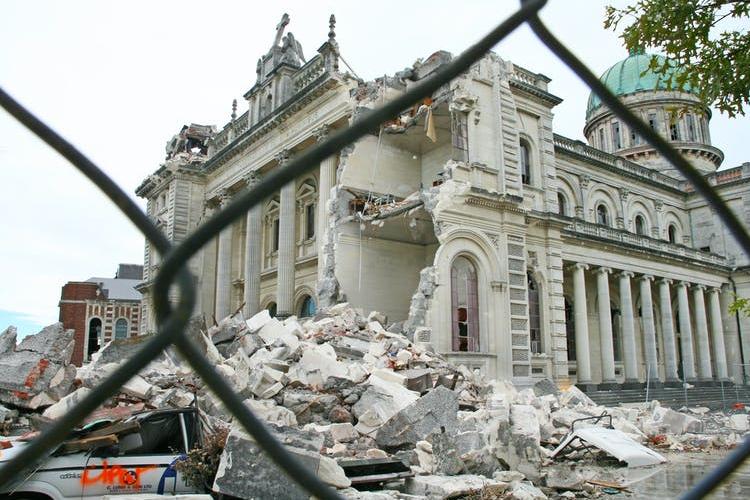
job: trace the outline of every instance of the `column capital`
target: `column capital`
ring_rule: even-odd
[[[283,165],[290,160],[292,156],[292,152],[288,149],[284,149],[280,151],[274,156],[274,158],[278,163],[280,166]]]
[[[679,287],[689,288],[691,285],[692,284],[686,281],[681,280],[677,282],[676,281],[676,286]]]
[[[713,287],[708,287],[708,292],[712,294],[720,294],[721,292],[721,286],[716,287],[712,286]]]
[[[325,124],[317,128],[312,131],[312,134],[315,138],[316,142],[321,142],[325,140],[329,135],[332,128],[329,124]]]
[[[599,266],[601,267],[597,268],[595,272],[601,274],[610,274],[614,271],[610,268],[605,266]]]
[[[653,275],[644,274],[639,277],[639,280],[644,281],[654,281],[654,279],[655,279]]]
[[[571,270],[575,270],[579,269],[584,270],[584,271],[589,269],[589,265],[585,263],[574,263],[567,268]]]
[[[706,289],[706,286],[702,284],[693,284],[692,286],[695,291],[702,291]]]
[[[243,180],[245,183],[247,189],[251,189],[260,182],[261,176],[259,172],[255,171],[251,171],[243,176]]]
[[[231,195],[226,187],[221,189],[217,190],[214,196],[217,202],[220,207],[224,207],[231,199]]]
[[[618,276],[621,278],[626,278],[630,279],[630,278],[634,277],[634,273],[630,271],[622,271],[618,273]]]
[[[671,285],[673,281],[671,279],[664,277],[656,279],[660,285],[661,284]]]

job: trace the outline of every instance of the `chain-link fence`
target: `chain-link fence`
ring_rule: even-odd
[[[169,346],[174,345],[246,430],[290,478],[316,497],[322,499],[340,499],[339,495],[298,462],[267,430],[185,334],[195,300],[194,286],[187,268],[188,259],[213,238],[262,200],[281,189],[284,185],[316,168],[322,161],[422,99],[431,95],[446,83],[462,74],[495,45],[521,25],[527,23],[539,39],[592,89],[609,108],[671,163],[710,204],[732,233],[744,251],[750,254],[750,236],[708,181],[659,135],[637,117],[600,82],[598,78],[551,33],[537,15],[547,0],[521,0],[521,8],[479,41],[433,75],[418,83],[408,92],[361,117],[346,129],[340,130],[267,176],[253,188],[241,194],[177,246],[173,246],[140,208],[101,170],[72,145],[0,89],[0,105],[18,120],[68,160],[109,197],[146,237],[164,258],[154,286],[154,304],[159,326],[157,334],[75,407],[38,436],[15,458],[0,468],[0,485],[6,485],[33,468],[69,436],[69,431],[116,392],[119,388]],[[682,497],[688,499],[702,498],[716,487],[750,455],[750,437]],[[168,291],[174,284],[179,289],[179,302],[174,308],[168,300]]]

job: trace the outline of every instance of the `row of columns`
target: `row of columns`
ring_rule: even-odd
[[[710,316],[712,321],[708,324],[703,286],[680,281],[676,285],[680,339],[680,351],[684,378],[688,381],[709,381],[715,377],[726,381],[728,374],[718,287],[708,289]],[[584,385],[592,384],[585,273],[589,268],[588,264],[578,263],[573,266],[574,312],[577,371],[578,383]],[[595,270],[596,275],[602,372],[602,385],[616,384],[609,278],[612,270],[606,267],[600,267]],[[617,272],[622,320],[622,337],[625,384],[639,384],[639,375],[631,283],[634,273],[627,271]],[[641,274],[638,278],[640,287],[642,330],[646,368],[651,380],[659,380],[656,331],[651,284],[655,277]],[[665,382],[679,382],[675,332],[672,315],[672,305],[670,289],[671,280],[663,278],[658,280],[660,308],[660,321],[664,344]],[[698,361],[696,366],[688,293],[688,287],[692,287]],[[712,368],[710,343],[713,343],[715,364]]]
[[[281,188],[279,199],[279,238],[277,268],[277,291],[276,296],[277,316],[286,317],[294,314],[296,243],[295,220],[296,192],[294,180]],[[262,205],[258,203],[248,211],[246,217],[246,229],[244,272],[244,316],[249,317],[260,311],[261,278],[263,250],[262,245],[263,226],[262,215]],[[215,316],[218,320],[231,314],[231,292],[232,288],[231,265],[231,226],[221,232],[218,239],[216,275]],[[331,190],[336,181],[336,157],[329,157],[320,164],[316,234],[318,256],[322,255],[322,249],[327,219],[327,207]],[[244,179],[247,189],[253,189],[260,179],[257,172],[251,172]],[[291,154],[287,149],[277,154],[276,159],[279,168],[291,159]],[[218,193],[219,208],[223,208],[229,201],[230,197],[226,189]],[[324,126],[314,132],[317,140],[322,141],[327,136],[329,128]]]

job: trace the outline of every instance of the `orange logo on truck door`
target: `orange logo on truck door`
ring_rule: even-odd
[[[96,484],[112,485],[140,487],[140,478],[141,474],[157,467],[154,465],[140,466],[133,469],[127,469],[119,465],[109,465],[107,460],[103,460],[100,473],[96,473],[100,466],[90,466],[85,468],[81,479],[81,483],[84,487]]]

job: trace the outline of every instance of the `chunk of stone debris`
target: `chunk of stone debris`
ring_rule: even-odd
[[[354,428],[351,423],[335,423],[330,425],[329,430],[330,435],[334,442],[347,443],[354,441],[359,437],[359,433]]]
[[[418,394],[405,388],[399,384],[389,382],[377,377],[370,377],[367,389],[352,407],[353,414],[358,420],[356,427],[361,434],[371,435],[387,421],[397,413],[419,398]]]
[[[333,407],[329,413],[329,419],[332,423],[337,424],[350,424],[353,420],[351,413],[344,407],[340,405],[337,405]]]
[[[219,465],[213,488],[215,492],[242,498],[278,498],[307,500],[310,496],[284,473],[236,423],[230,431]],[[323,441],[312,442],[302,433],[289,428],[272,427],[272,432],[301,463],[326,483],[337,488],[345,488],[351,485],[342,468],[331,458],[322,456],[318,451]]]
[[[534,384],[533,388],[534,394],[538,397],[549,395],[560,396],[560,390],[557,385],[549,379],[546,378],[541,380]]]
[[[529,482],[518,482],[511,485],[511,490],[506,498],[514,500],[544,500],[548,498],[541,490]]]
[[[133,397],[146,400],[152,393],[155,388],[139,375],[135,375],[121,387],[121,392]]]
[[[263,309],[251,317],[250,319],[246,320],[246,324],[249,334],[255,334],[272,319],[270,313],[267,309]]]
[[[274,400],[259,400],[247,399],[243,403],[250,408],[257,417],[268,423],[283,427],[297,426],[297,420],[295,414],[288,409],[282,406],[278,406]]]
[[[374,459],[379,459],[388,458],[388,454],[384,451],[376,448],[371,448],[366,451],[366,454],[367,458]]]
[[[0,334],[0,355],[3,355],[12,351],[13,351],[16,345],[17,337],[17,330],[15,326],[10,326]]]
[[[641,426],[642,431],[647,435],[667,434],[676,435],[701,432],[703,426],[700,420],[692,416],[663,407],[659,406],[654,409],[651,414],[642,421]]]
[[[392,417],[377,431],[376,441],[380,447],[397,447],[408,444],[413,444],[423,439],[432,432],[441,428],[452,429],[457,425],[458,398],[455,392],[443,387],[437,387],[397,413]]]
[[[578,405],[587,406],[595,406],[595,404],[588,396],[575,386],[571,386],[566,390],[561,393],[559,398],[561,406],[574,407]]]
[[[476,475],[457,475],[453,476],[435,475],[425,475],[406,478],[405,487],[407,493],[411,495],[423,496],[432,499],[440,499],[455,498],[467,495],[479,494],[487,488],[492,488],[494,493],[498,495],[507,489],[508,484],[492,479]]]
[[[63,416],[70,410],[80,403],[83,398],[90,393],[90,389],[84,387],[80,387],[75,391],[62,398],[58,402],[53,405],[48,407],[43,413],[44,417],[55,420]]]
[[[506,461],[512,470],[517,470],[532,478],[536,477],[541,460],[540,451],[540,426],[534,408],[529,405],[512,405],[510,409],[510,420],[511,424],[510,431],[509,451]]]
[[[37,334],[25,337],[14,351],[10,351],[0,358],[0,401],[11,404],[18,407],[32,409],[51,404],[57,401],[58,391],[47,392],[51,381],[63,367],[70,363],[74,344],[73,338],[74,330],[64,330],[61,322],[46,327]],[[6,342],[13,335],[6,330]]]

